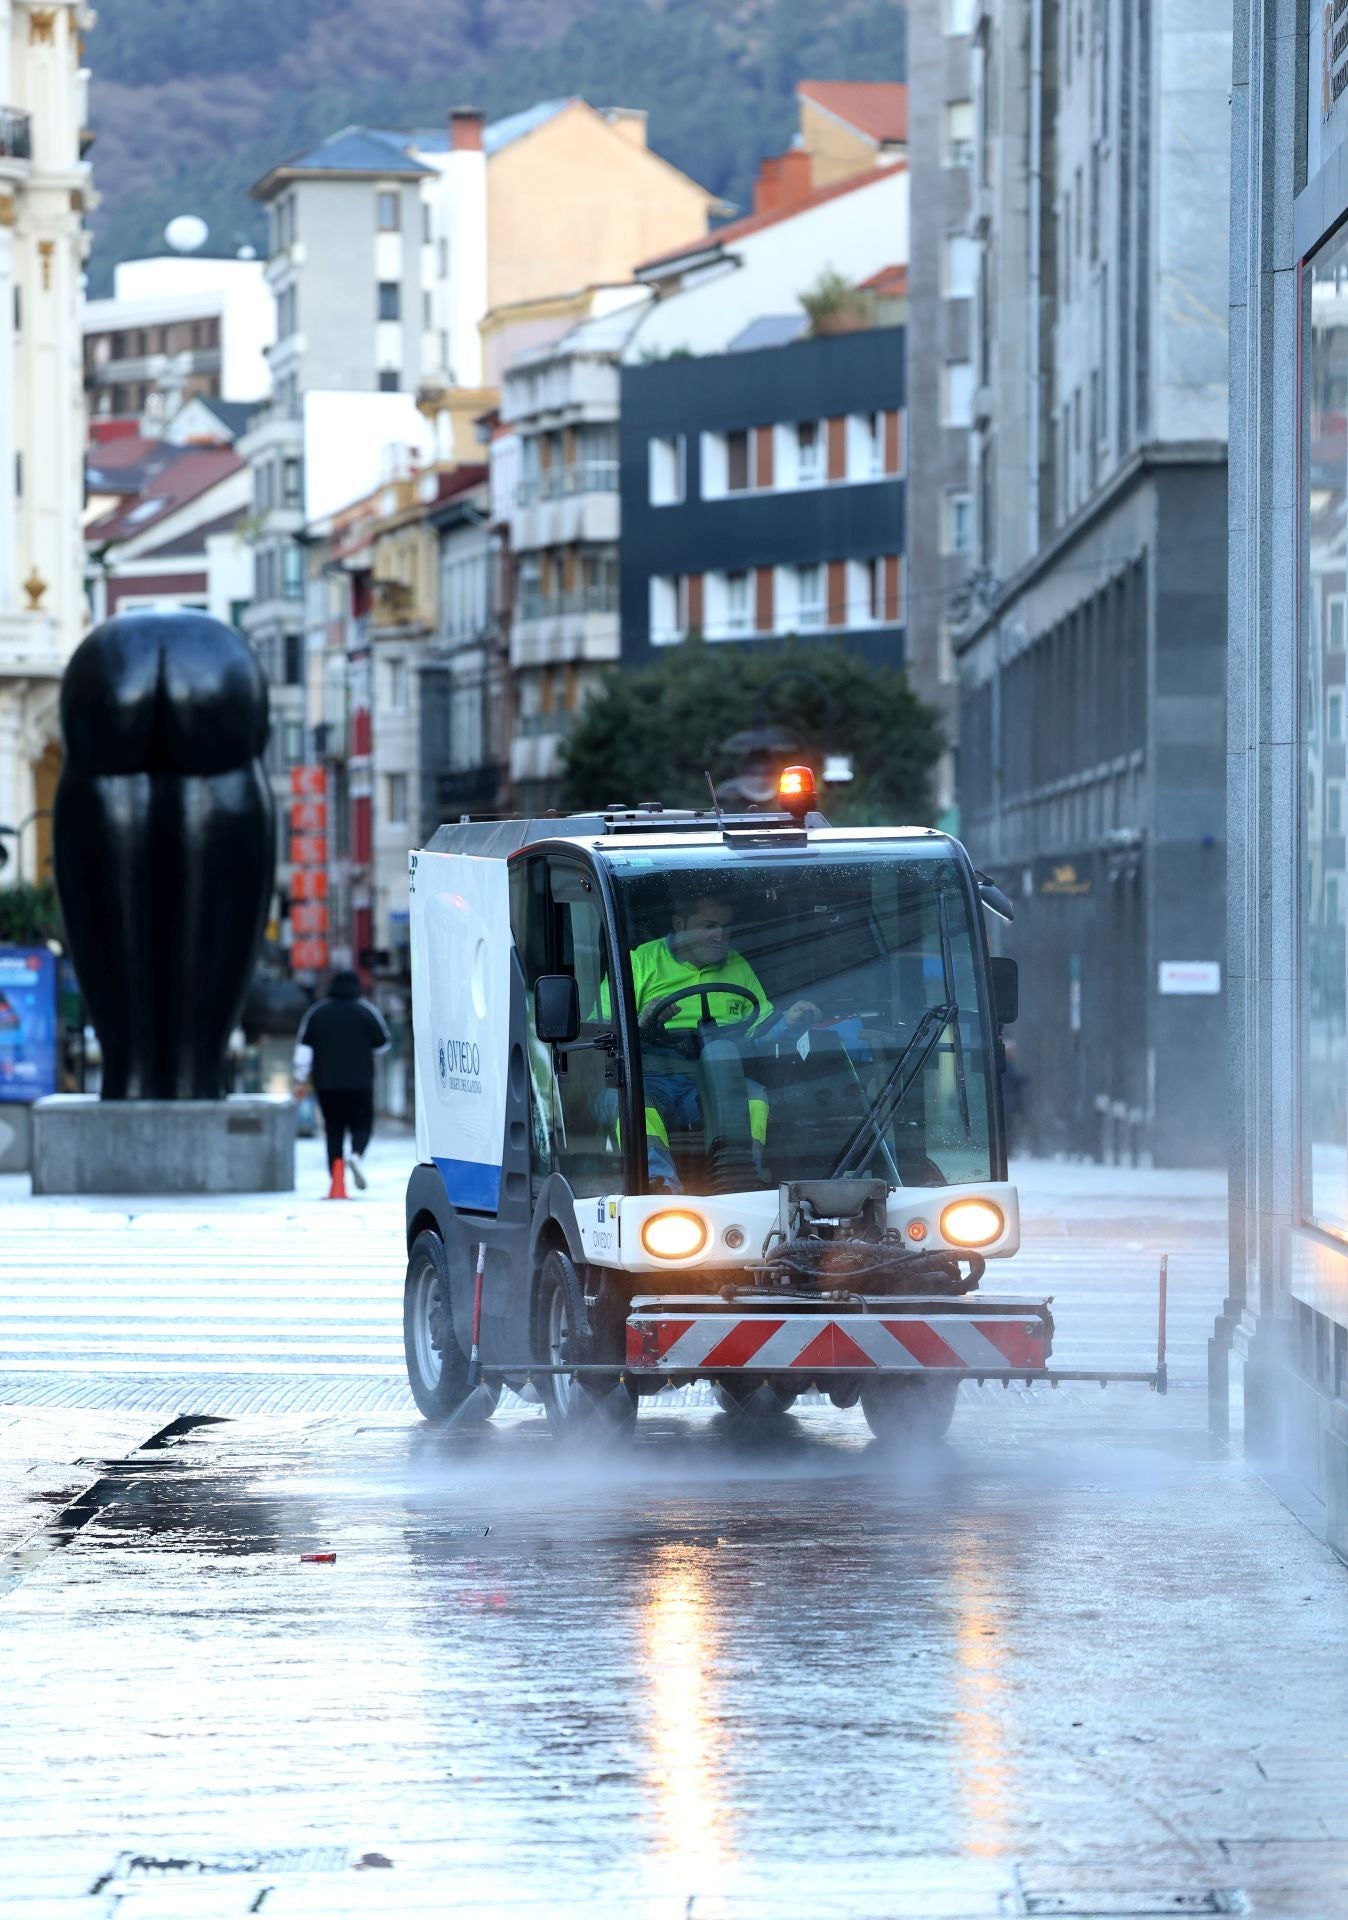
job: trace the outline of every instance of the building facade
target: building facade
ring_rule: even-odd
[[[908,13],[909,127],[908,161],[911,181],[911,235],[907,282],[909,340],[922,343],[925,376],[911,381],[908,396],[910,483],[907,497],[908,655],[915,689],[941,710],[952,747],[959,717],[952,642],[963,588],[973,562],[974,514],[969,472],[974,380],[974,314],[979,248],[972,230],[972,143],[950,138],[950,127],[972,118],[973,0],[941,0],[941,4],[912,8]],[[937,771],[937,800],[943,816],[954,826],[954,752]]]
[[[905,665],[905,329],[888,327],[692,359],[623,366],[621,388],[621,624],[623,661],[643,665],[694,631],[709,641],[767,645],[793,635],[826,637],[890,668]]]
[[[189,400],[199,397],[256,405],[268,392],[267,350],[274,338],[275,309],[259,260],[163,257],[121,263],[115,268],[113,296],[84,304],[83,337],[85,379],[90,419],[135,417],[150,431],[162,428]]]
[[[83,218],[91,190],[87,160],[87,73],[82,66],[82,38],[94,16],[76,0],[36,8],[21,0],[0,0],[0,823],[14,831],[0,840],[9,879],[35,880],[48,876],[50,812],[60,760],[57,702],[60,676],[85,627],[82,528],[84,415],[80,354],[80,282],[86,246]]]
[[[979,248],[971,402],[976,553],[960,637],[959,793],[962,837],[1018,904],[1012,939],[1025,982],[1015,1046],[1026,1083],[1026,1143],[1035,1150],[1168,1165],[1220,1163],[1226,1149],[1220,1051],[1225,884],[1226,324],[1212,291],[1227,279],[1227,228],[1211,217],[1229,179],[1229,15],[1218,5],[1044,7],[1027,0],[984,0],[977,21],[973,194]]]
[[[420,666],[420,791],[418,797],[419,844],[424,844],[439,824],[464,814],[506,811],[509,797],[509,735],[512,706],[507,643],[502,620],[501,583],[506,561],[503,544],[493,525],[486,466],[463,467],[428,518],[438,540],[438,602],[435,634]]]
[[[588,693],[620,655],[618,563],[620,358],[646,298],[640,289],[627,291],[622,305],[577,325],[550,346],[519,357],[505,375],[500,412],[501,433],[492,443],[493,492],[501,503],[511,570],[509,648],[513,701],[510,777],[515,803],[526,815],[555,804],[562,772],[562,746]]]
[[[1345,558],[1348,548],[1348,54],[1338,13],[1277,0],[1238,0],[1232,89],[1233,197],[1231,278],[1229,753],[1230,908],[1228,1053],[1232,1126],[1230,1181],[1231,1291],[1212,1347],[1213,1418],[1221,1429],[1242,1405],[1247,1441],[1283,1459],[1302,1511],[1342,1554],[1348,1553],[1348,945],[1345,929]]]

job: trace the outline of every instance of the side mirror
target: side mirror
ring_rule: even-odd
[[[563,1045],[575,1041],[580,1031],[580,1012],[578,983],[571,975],[544,975],[537,979],[534,991],[536,1033],[540,1042]]]
[[[1001,887],[981,872],[976,872],[975,876],[981,901],[984,906],[1008,922],[1014,921],[1014,908],[1010,898]]]
[[[993,956],[991,960],[991,969],[994,1009],[999,1026],[1014,1024],[1018,1016],[1018,964],[1013,958]]]

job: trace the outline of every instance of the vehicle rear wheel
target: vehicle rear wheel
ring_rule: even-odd
[[[479,1424],[492,1416],[498,1395],[496,1388],[470,1388],[467,1377],[468,1358],[456,1336],[453,1324],[450,1271],[445,1245],[437,1233],[425,1229],[415,1238],[409,1258],[404,1297],[404,1345],[409,1384],[418,1408],[427,1420],[440,1425],[462,1412],[466,1424]]]
[[[535,1383],[551,1428],[560,1437],[629,1438],[635,1426],[638,1397],[616,1368],[612,1377],[558,1373],[539,1374]],[[555,1248],[546,1255],[540,1269],[536,1301],[536,1348],[540,1364],[550,1367],[590,1364],[598,1358],[579,1275],[568,1256]]]
[[[941,1439],[949,1428],[955,1408],[960,1381],[929,1375],[923,1377],[890,1379],[862,1384],[860,1394],[862,1411],[873,1435],[885,1445],[926,1445]]]

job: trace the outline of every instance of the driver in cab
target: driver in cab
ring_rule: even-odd
[[[675,1191],[681,1190],[669,1145],[669,1128],[695,1128],[701,1125],[701,1102],[695,1069],[676,1045],[665,1050],[662,1040],[697,1028],[704,1017],[700,990],[711,983],[744,990],[708,993],[707,1004],[713,1024],[734,1027],[750,1021],[749,1033],[768,1041],[797,1032],[820,1014],[814,1003],[801,998],[776,1019],[771,1001],[748,960],[729,943],[734,911],[725,897],[709,895],[690,900],[684,912],[673,916],[670,934],[646,942],[631,953],[631,966],[637,1014],[642,1037],[649,1177]],[[747,1080],[748,1106],[755,1165],[762,1175],[770,1109],[762,1084]],[[673,993],[686,996],[653,1018],[654,1010]]]

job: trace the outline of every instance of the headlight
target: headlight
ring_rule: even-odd
[[[972,1248],[988,1245],[1000,1236],[1006,1224],[1000,1208],[986,1199],[969,1198],[954,1202],[945,1208],[940,1217],[940,1228],[943,1238],[953,1245]]]
[[[663,1259],[687,1258],[701,1252],[707,1243],[707,1228],[701,1217],[689,1211],[671,1210],[650,1215],[644,1223],[641,1232],[642,1245],[648,1254]]]

